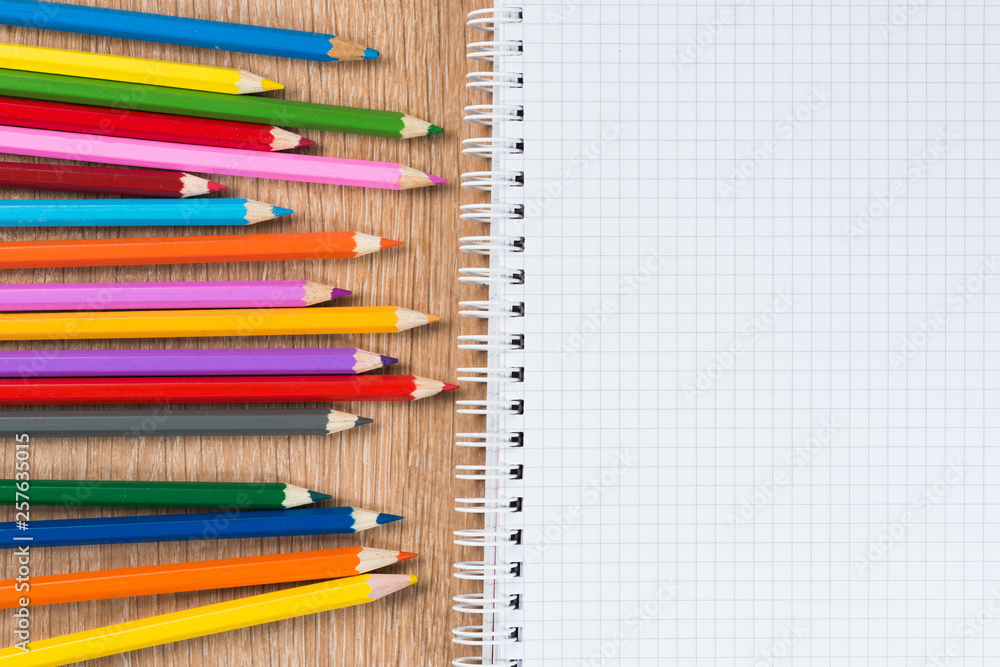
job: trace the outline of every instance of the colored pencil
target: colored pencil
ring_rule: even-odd
[[[91,350],[0,351],[0,377],[118,377],[141,376],[194,376],[208,374],[222,376],[262,375],[356,375],[398,363],[397,359],[352,348],[318,348],[308,349],[292,348],[288,349],[207,349]]]
[[[22,490],[18,487],[19,481],[14,479],[0,479],[0,505],[14,505],[27,498],[32,506],[164,508],[210,508],[250,510],[263,509],[288,509],[327,500],[332,496],[296,486],[280,483],[165,482],[157,481],[31,480]]]
[[[397,516],[347,507],[288,510],[236,511],[229,510],[217,513],[172,514],[60,520],[33,520],[26,529],[18,528],[16,521],[0,523],[0,548],[13,548],[30,542],[31,548],[104,544],[132,544],[139,543],[289,536],[351,534],[403,519]]]
[[[51,2],[16,0],[4,0],[0,5],[0,24],[20,26],[128,39],[316,61],[371,60],[378,58],[378,52],[334,35],[166,15]]]
[[[247,71],[227,68],[69,50],[0,43],[0,67],[15,70],[54,74],[101,80],[137,83],[174,88],[237,95],[284,89],[283,85]]]
[[[344,259],[358,257],[403,243],[355,232],[319,232],[314,233],[152,238],[43,240],[0,243],[0,268],[44,268],[86,266],[123,266],[312,259]]]
[[[325,409],[160,410],[57,410],[35,411],[0,411],[0,437],[15,437],[21,434],[29,434],[31,438],[115,437],[262,436],[316,435],[327,436],[372,423],[371,419]]]
[[[89,106],[0,97],[0,125],[23,127],[56,131],[99,135],[270,152],[314,145],[313,141],[276,126],[113,109]],[[79,147],[86,137],[75,137]]]
[[[44,311],[119,310],[211,308],[303,307],[350,295],[351,292],[308,281],[253,281],[114,283],[78,283],[16,284],[0,285],[0,312]]]
[[[457,389],[455,385],[411,375],[364,375],[360,376],[252,376],[236,378],[212,377],[52,378],[0,379],[0,405],[164,404],[382,401],[414,401]]]
[[[258,178],[397,190],[425,187],[445,183],[444,179],[399,164],[296,154],[273,153],[120,138],[0,126],[0,152],[22,155],[165,169],[185,169],[199,172]]]
[[[0,188],[88,193],[93,194],[112,194],[135,197],[182,198],[198,196],[225,190],[226,186],[180,171],[171,171],[82,166],[76,166],[5,162],[0,162]]]
[[[179,563],[160,565],[31,577],[29,607],[86,601],[286,583],[356,576],[414,558],[418,554],[363,547],[343,548]],[[16,590],[17,579],[0,581],[0,609],[17,608],[24,594]]]
[[[208,310],[134,311],[0,314],[0,340],[44,340],[241,336],[333,334],[396,333],[439,321],[438,317],[397,307],[338,307],[332,308],[289,309],[275,308]]]
[[[366,604],[416,583],[416,577],[408,575],[365,575],[333,580],[196,608],[28,643],[25,651],[16,646],[0,650],[0,665],[7,667],[53,667],[123,653],[130,651],[335,609]]]
[[[253,225],[293,213],[291,210],[247,199],[208,199],[156,200],[134,199],[31,199],[27,200],[0,200],[0,227],[87,227],[110,226],[242,226]]]
[[[443,132],[442,128],[405,113],[298,101],[271,97],[237,96],[220,93],[184,90],[140,84],[93,80],[78,77],[0,69],[0,95],[86,105],[275,125],[380,137],[409,139]]]

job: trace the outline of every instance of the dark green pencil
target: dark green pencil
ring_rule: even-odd
[[[392,138],[410,138],[443,132],[442,128],[403,113],[303,102],[274,98],[195,91],[140,84],[118,82],[4,69],[0,69],[0,95],[138,111],[142,111],[293,127]]]
[[[34,480],[26,482],[3,478],[0,482],[0,505],[12,505],[23,502],[39,506],[130,507],[137,508],[225,508],[237,510],[248,509],[287,509],[326,500],[332,496],[288,484],[278,483],[157,482],[149,481]]]

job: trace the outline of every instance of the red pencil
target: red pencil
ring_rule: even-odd
[[[170,198],[185,198],[225,190],[226,186],[183,172],[175,171],[39,164],[11,162],[0,162],[0,188],[123,195],[128,196]]]
[[[52,130],[190,144],[264,151],[277,151],[312,145],[316,143],[296,134],[274,126],[250,123],[125,110],[109,109],[80,105],[0,97],[0,125]]]
[[[241,403],[291,402],[389,401],[413,401],[459,388],[455,385],[411,375],[375,375],[371,376],[254,376],[238,378],[226,377],[186,377],[11,379],[0,380],[0,405],[132,404]]]

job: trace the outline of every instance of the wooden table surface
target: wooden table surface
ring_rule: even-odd
[[[339,305],[398,305],[443,316],[440,324],[396,335],[137,341],[82,341],[6,344],[5,349],[208,347],[354,346],[401,358],[394,371],[454,381],[456,367],[475,364],[474,356],[456,351],[455,335],[475,331],[476,323],[458,322],[457,301],[482,296],[479,288],[457,284],[457,269],[475,259],[458,253],[457,236],[489,232],[458,220],[458,204],[471,198],[457,185],[461,171],[487,168],[481,161],[461,157],[459,141],[474,132],[461,121],[461,107],[471,101],[464,88],[466,31],[464,13],[485,4],[471,1],[341,0],[85,0],[87,4],[335,33],[381,50],[382,58],[374,63],[314,63],[20,28],[0,28],[0,41],[236,67],[280,81],[287,87],[278,94],[293,99],[405,111],[445,127],[446,135],[405,141],[302,131],[318,143],[309,152],[331,156],[396,161],[449,178],[445,187],[403,192],[214,177],[229,186],[226,196],[251,198],[293,208],[296,215],[259,226],[265,232],[355,230],[404,241],[407,245],[355,260],[6,271],[4,282],[63,282],[308,279],[353,290],[355,295]],[[452,531],[475,524],[453,513],[454,497],[475,494],[475,485],[453,482],[454,465],[475,461],[476,452],[454,449],[452,433],[480,429],[476,419],[454,416],[454,399],[478,394],[475,387],[408,404],[340,404],[336,408],[374,418],[375,424],[335,437],[146,438],[39,440],[31,446],[31,474],[37,478],[130,479],[190,481],[282,481],[332,493],[338,503],[404,515],[405,521],[355,536],[101,546],[34,550],[30,568],[37,575],[358,545],[420,552],[420,558],[385,571],[414,573],[422,579],[416,587],[362,608],[330,612],[97,660],[92,666],[311,665],[444,665],[467,651],[451,645],[451,627],[471,623],[451,611],[453,594],[475,590],[452,579],[453,562],[479,558],[452,545]],[[31,636],[34,640],[269,591],[278,587],[259,587],[34,608],[31,617]],[[136,236],[213,233],[179,228],[151,230],[6,230],[0,239]],[[132,510],[33,508],[33,520],[141,513]],[[0,614],[0,645],[14,644],[12,615]],[[3,448],[0,477],[14,477],[13,447]],[[4,576],[14,577],[15,561],[7,551],[1,557]],[[72,195],[5,192],[12,197]],[[254,228],[239,228],[222,233],[253,233]],[[2,509],[6,521],[14,518],[11,508]]]

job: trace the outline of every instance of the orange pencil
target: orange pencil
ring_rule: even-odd
[[[31,577],[29,591],[16,591],[17,580],[0,581],[0,609],[18,608],[21,598],[27,598],[30,606],[238,587],[347,577],[365,573],[415,557],[414,553],[390,551],[361,547],[345,548],[250,557],[213,560],[36,577]]]
[[[119,266],[311,259],[333,259],[352,258],[403,244],[395,241],[355,232],[320,232],[314,233],[262,234],[222,236],[191,236],[181,237],[20,241],[0,243],[0,269],[93,266]]]

